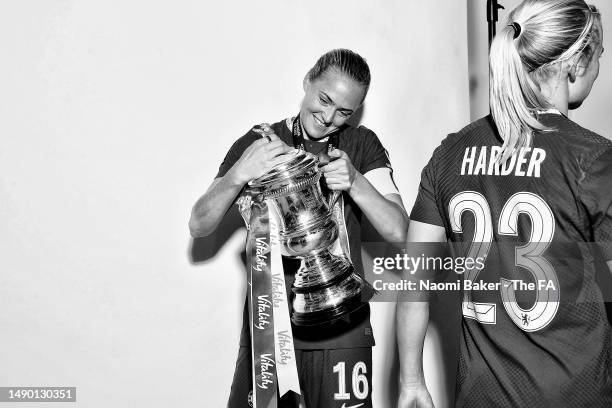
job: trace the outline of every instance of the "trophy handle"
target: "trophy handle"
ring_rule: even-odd
[[[321,150],[317,156],[318,160],[318,167],[323,166],[327,164],[331,161],[333,161],[325,150]],[[332,192],[327,203],[328,208],[331,212],[333,209],[333,207],[341,195],[342,191],[338,190]]]

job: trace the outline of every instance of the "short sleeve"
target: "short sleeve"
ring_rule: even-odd
[[[363,175],[377,191],[383,196],[391,194],[400,194],[393,178],[391,169],[387,168],[378,168],[369,171]]]
[[[240,158],[246,149],[255,141],[261,137],[258,134],[252,131],[250,131],[240,138],[231,146],[219,168],[218,172],[215,178],[223,177],[227,172]]]
[[[587,210],[592,230],[593,239],[601,246],[606,260],[612,260],[612,148],[607,148],[594,162],[586,172],[585,176],[580,183],[582,192],[582,200]]]
[[[416,201],[411,212],[410,219],[416,221],[439,226],[444,226],[443,219],[438,209],[436,198],[436,181],[435,174],[437,153],[441,147],[438,147],[430,160],[422,171],[418,194]]]
[[[378,137],[374,132],[362,126],[358,129],[365,133],[361,139],[362,146],[359,146],[359,150],[365,154],[359,170],[361,174],[364,174],[371,170],[379,168],[390,168],[392,173],[392,168],[387,150],[383,146]]]

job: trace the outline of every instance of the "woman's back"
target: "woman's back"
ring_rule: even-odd
[[[484,118],[449,136],[436,151],[423,173],[420,192],[412,213],[413,220],[444,227],[449,241],[467,244],[455,246],[455,256],[484,260],[484,268],[479,269],[477,262],[464,273],[463,330],[457,384],[457,406],[469,406],[486,401],[492,406],[556,406],[606,405],[612,403],[612,385],[608,371],[610,364],[610,330],[595,276],[598,270],[607,271],[605,256],[594,242],[607,235],[612,228],[611,220],[604,215],[612,205],[612,142],[581,127],[559,114],[542,114],[539,118],[542,123],[557,130],[536,134],[530,148],[522,148],[501,165],[497,160],[502,144],[490,117]]]
[[[581,0],[525,0],[513,10],[490,46],[490,115],[449,136],[434,153],[423,174],[408,233],[408,242],[453,242],[455,265],[460,258],[466,270],[463,275],[463,332],[458,369],[456,407],[611,407],[612,401],[610,330],[600,291],[594,279],[597,271],[608,272],[608,263],[612,266],[612,191],[612,143],[566,119],[567,111],[582,105],[597,78],[602,47],[602,26],[598,10]],[[410,366],[423,338],[428,305],[406,303],[398,305],[398,325],[421,328],[416,335],[398,328],[403,379],[423,378],[422,371]],[[401,407],[425,400],[422,381],[404,386],[400,397]]]

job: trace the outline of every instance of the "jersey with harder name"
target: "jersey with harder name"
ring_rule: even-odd
[[[495,160],[501,149],[501,142],[490,116],[473,123],[457,133],[448,136],[436,150],[423,172],[418,197],[411,215],[412,220],[443,226],[450,242],[454,242],[454,256],[481,258],[485,267],[468,269],[463,275],[463,318],[456,398],[456,407],[612,407],[610,331],[601,293],[595,282],[595,273],[607,273],[606,261],[612,258],[612,143],[557,114],[542,114],[539,121],[555,129],[535,135],[532,146],[521,150],[500,166]]]
[[[375,345],[369,318],[370,313],[369,304],[357,311],[346,316],[325,327],[293,326],[294,343],[296,349],[336,349],[366,347]],[[374,132],[363,126],[356,127],[345,126],[338,135],[338,148],[347,154],[356,170],[363,174],[371,170],[381,168],[391,168],[387,152]],[[350,256],[356,273],[363,277],[363,266],[361,256],[361,225],[363,214],[361,210],[348,194],[344,194],[344,214],[349,244]],[[249,146],[262,136],[251,130],[235,142],[228,152],[219,169],[217,177],[222,177],[235,163]],[[295,274],[300,264],[299,260],[282,257],[289,303],[293,297],[291,287],[295,278]],[[277,136],[289,146],[293,146],[293,137],[290,129],[291,121],[284,120],[270,125]],[[245,303],[240,346],[251,346],[248,325],[248,311]],[[306,150],[316,155],[322,150],[327,148],[327,142],[318,142],[306,140],[305,145]]]

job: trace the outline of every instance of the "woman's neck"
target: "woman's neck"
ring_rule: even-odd
[[[569,109],[569,89],[566,75],[555,76],[555,78],[551,78],[549,81],[545,82],[540,85],[542,94],[550,104],[550,107],[555,109],[567,117]]]

